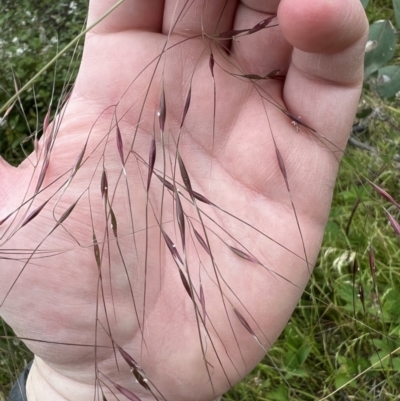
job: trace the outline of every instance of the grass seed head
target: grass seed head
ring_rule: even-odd
[[[228,245],[228,246],[231,250],[233,252],[238,256],[246,260],[257,264],[261,264],[258,259],[234,247]]]
[[[214,57],[212,51],[210,54],[209,62],[209,66],[211,73],[211,74],[214,79],[214,68],[215,62]]]
[[[79,201],[79,199],[78,199],[64,212],[60,218],[57,223],[57,225],[61,225],[69,216],[72,212],[78,203]]]
[[[164,86],[163,86],[160,100],[160,104],[159,109],[157,115],[158,113],[159,120],[159,124],[161,132],[164,132],[165,128],[166,114],[166,103]]]
[[[178,161],[182,178],[185,186],[189,194],[193,201],[194,197],[190,179],[188,173],[181,157],[179,153],[178,154]]]
[[[191,98],[191,88],[190,86],[188,93],[185,103],[182,119],[180,126],[180,128],[182,128],[188,112],[190,106]]]
[[[37,208],[27,216],[21,225],[21,229],[23,227],[31,221],[36,217],[39,215],[42,210],[46,205],[48,203],[48,199],[47,201]]]
[[[255,333],[254,332],[246,320],[240,313],[237,309],[233,307],[234,312],[240,322],[243,326],[252,336],[256,337]]]
[[[47,157],[44,162],[42,166],[40,174],[38,180],[35,190],[35,194],[39,192],[45,178],[46,173],[49,165],[49,157]]]
[[[400,225],[392,215],[387,211],[386,210],[386,214],[390,223],[394,230],[396,234],[396,235],[400,237]]]
[[[123,142],[121,132],[117,122],[116,129],[116,139],[117,147],[122,165],[124,166],[125,164],[123,149]]]
[[[276,18],[276,14],[274,14],[269,17],[261,21],[248,31],[248,34],[252,34],[257,32],[268,27],[272,20]]]
[[[160,174],[154,173],[164,186],[171,191],[174,192],[174,188],[173,184],[164,178],[159,175]]]
[[[131,401],[142,401],[141,399],[129,390],[121,386],[116,383],[113,383],[113,384],[118,391]]]
[[[108,184],[107,173],[105,168],[103,168],[103,170],[101,178],[100,187],[102,197],[107,203],[108,197]]]
[[[370,184],[377,193],[385,199],[391,203],[395,206],[400,209],[400,206],[391,195],[384,190],[382,188],[370,181],[369,182]]]
[[[201,235],[193,228],[194,233],[196,238],[199,242],[200,244],[210,256],[212,256],[211,252],[208,246],[205,242]]]
[[[204,196],[195,191],[193,191],[193,195],[195,199],[199,201],[209,205],[212,206],[216,206]]]
[[[175,195],[176,213],[178,225],[180,231],[182,244],[183,249],[185,250],[185,218],[183,209],[178,191],[175,191]]]
[[[111,206],[112,205],[109,205],[110,209],[111,227],[115,238],[119,237],[118,236],[117,230],[118,226],[117,227],[117,222],[114,211],[113,210]]]
[[[183,261],[181,257],[180,256],[175,244],[172,241],[165,231],[161,229],[162,234],[164,238],[166,244],[173,258],[179,267],[179,264],[183,265]]]
[[[154,137],[153,137],[150,148],[149,153],[149,162],[147,184],[147,193],[149,190],[151,181],[152,173],[153,175],[154,166],[156,158],[156,142]]]
[[[180,273],[181,280],[186,291],[191,299],[193,300],[193,296],[191,288],[187,279],[182,270],[179,267],[179,275]]]

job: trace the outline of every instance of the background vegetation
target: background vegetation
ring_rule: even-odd
[[[347,154],[342,164],[321,254],[308,288],[289,323],[269,355],[245,380],[224,396],[225,400],[255,401],[318,400],[364,401],[369,400],[400,400],[400,240],[388,222],[386,210],[400,221],[399,209],[379,195],[369,184],[368,179],[400,200],[400,99],[396,94],[397,70],[400,64],[396,30],[388,21],[378,27],[374,24],[371,51],[367,54],[365,87]],[[72,39],[81,31],[86,17],[87,0],[42,0],[34,2],[30,0],[0,0],[0,107],[26,82]],[[82,44],[65,54],[51,70],[42,75],[31,90],[26,91],[6,119],[0,121],[0,154],[11,163],[18,164],[25,151],[30,152],[30,142],[23,143],[25,138],[40,128],[50,104],[53,110],[58,100],[48,88],[54,88],[54,94],[66,93],[77,71]],[[13,381],[31,356],[18,339],[0,339],[0,401],[8,394]],[[371,24],[382,19],[400,24],[400,2],[396,0],[363,0]],[[383,53],[381,45],[392,48],[391,56],[380,57]],[[2,334],[12,336],[12,332],[3,324]],[[371,263],[371,248],[376,262]],[[384,70],[389,64],[392,70]],[[392,94],[386,90],[389,85]]]

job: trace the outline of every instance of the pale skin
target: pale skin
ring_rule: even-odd
[[[173,30],[170,45],[190,36],[201,35],[166,53],[155,74],[143,114],[139,116],[154,64],[131,86],[133,79],[161,52],[171,26],[185,2],[181,0],[127,0],[87,35],[82,65],[73,92],[63,116],[43,186],[48,188],[36,196],[30,212],[47,200],[60,185],[51,181],[70,171],[91,130],[85,156],[89,156],[65,191],[53,196],[40,215],[13,235],[9,235],[23,218],[24,209],[0,226],[1,250],[15,249],[14,260],[0,259],[0,282],[1,314],[20,337],[43,340],[48,342],[27,341],[36,358],[27,382],[28,401],[101,400],[100,387],[107,400],[129,400],[113,386],[115,382],[146,401],[155,397],[136,382],[122,358],[113,351],[110,337],[139,363],[147,376],[167,401],[215,400],[254,367],[284,328],[307,282],[321,244],[341,154],[348,137],[361,92],[364,48],[369,27],[359,0],[257,0],[229,1],[218,24],[225,0],[196,1]],[[176,156],[173,138],[177,139],[183,107],[192,75],[192,97],[179,149],[195,190],[274,239],[275,243],[204,204],[199,205],[240,242],[228,242],[238,248],[243,244],[257,259],[289,281],[278,277],[230,252],[217,237],[209,233],[210,246],[225,282],[217,286],[215,267],[204,249],[186,233],[188,266],[194,290],[199,294],[200,280],[204,289],[207,331],[179,277],[177,266],[159,233],[162,187],[153,174],[148,203],[146,197],[147,165],[138,160],[137,153],[147,162],[154,127],[157,143],[156,171],[163,172],[163,156],[157,112],[164,84],[167,108],[165,136],[166,173],[169,177]],[[0,220],[16,209],[33,195],[42,164],[35,152],[16,169],[0,161]],[[201,36],[202,28],[208,33],[250,28],[276,11],[279,26],[240,38],[230,44],[231,56],[219,51],[213,41],[217,96],[214,146],[213,141],[213,83],[209,66],[210,40]],[[303,127],[295,127],[290,119],[269,103],[264,103],[250,82],[228,74],[233,59],[248,73],[263,75],[278,69],[287,73],[286,80],[259,83],[277,102],[329,140],[322,142]],[[129,273],[129,281],[109,223],[105,222],[104,205],[99,189],[103,162],[107,171],[110,199],[117,185],[117,191],[112,203],[118,223],[119,242]],[[162,225],[184,256],[171,196],[165,188]],[[115,140],[114,111],[118,117],[124,145],[130,201]],[[88,24],[94,23],[115,0],[90,0]],[[283,160],[303,239],[300,234],[277,157],[271,130]],[[23,250],[47,250],[69,250],[42,258],[32,257],[28,262]],[[93,251],[93,228],[102,251],[101,280]],[[182,199],[183,208],[203,237],[196,210]],[[263,346],[242,326],[232,309],[237,308],[247,320]],[[79,198],[79,202],[62,226],[51,232],[63,212]],[[104,246],[107,226],[111,247]],[[134,153],[129,152],[137,128]],[[132,221],[136,235],[133,243]],[[148,211],[146,235],[146,206]]]

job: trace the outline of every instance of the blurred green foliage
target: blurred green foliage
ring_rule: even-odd
[[[393,98],[400,90],[400,66],[395,58],[398,35],[398,30],[400,27],[400,0],[391,0],[389,8],[392,12],[388,15],[388,19],[370,20],[370,25],[368,42],[366,47],[365,64],[364,74],[366,83],[383,98]],[[377,7],[373,3],[366,0],[361,0],[364,8],[371,6]],[[394,23],[396,21],[397,29],[395,28]]]
[[[0,0],[0,108],[16,92],[16,86],[20,88],[42,68],[81,31],[84,25],[87,12],[88,0],[42,0],[38,1],[26,0]],[[76,48],[66,53],[44,74],[36,82],[32,88],[21,95],[20,102],[16,103],[6,120],[0,124],[0,154],[11,163],[18,164],[23,154],[20,144],[30,134],[39,129],[52,101],[52,93],[56,94],[52,108],[56,109],[56,103],[66,82],[72,82],[76,74],[82,49],[82,43]],[[29,151],[29,143],[24,148]],[[23,110],[19,107],[23,103]]]

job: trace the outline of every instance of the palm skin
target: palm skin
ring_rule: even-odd
[[[111,383],[117,383],[145,400],[154,397],[135,382],[128,367],[111,345],[118,344],[140,364],[149,379],[167,400],[213,400],[242,378],[261,358],[265,352],[234,315],[233,306],[244,316],[265,348],[269,348],[281,332],[301,294],[318,253],[329,208],[340,155],[337,149],[344,147],[358,102],[362,78],[362,61],[367,25],[359,0],[313,2],[302,0],[228,2],[218,26],[218,32],[251,27],[278,10],[278,26],[233,41],[229,57],[210,39],[201,37],[202,15],[204,31],[212,35],[226,1],[195,2],[175,28],[166,47],[195,35],[197,37],[167,50],[153,78],[156,62],[139,74],[163,50],[169,29],[185,2],[163,1],[128,0],[87,35],[83,60],[74,91],[63,114],[42,191],[36,196],[29,212],[50,199],[41,214],[12,235],[26,208],[0,226],[2,250],[15,249],[14,260],[1,260],[1,314],[20,337],[43,340],[26,342],[37,357],[28,382],[28,400],[86,400],[101,396],[93,389],[101,387],[107,400],[125,399]],[[171,177],[176,155],[176,142],[190,81],[193,95],[178,147],[194,189],[225,210],[248,222],[247,226],[209,206],[197,203],[216,223],[204,218],[204,224],[230,245],[251,252],[265,267],[247,261],[231,252],[211,230],[207,232],[215,263],[193,237],[192,225],[204,237],[196,209],[182,198],[186,219],[186,258],[192,284],[197,297],[203,287],[206,313],[206,329],[201,321],[200,301],[195,297],[198,313],[183,286],[176,264],[160,235],[159,221],[184,257],[173,198],[153,174],[148,199],[146,190],[148,154],[154,131],[157,139],[156,171]],[[33,196],[42,163],[34,153],[17,169],[1,164],[1,218],[18,208],[23,200]],[[238,73],[231,61],[248,73],[263,75],[277,69],[288,72],[286,81],[258,82],[258,88],[329,139],[324,143],[302,127],[298,133],[289,118],[268,101],[263,103],[255,85],[226,72]],[[110,226],[100,188],[103,165],[107,173],[109,198],[118,223],[118,244]],[[157,113],[163,86],[165,91],[167,110],[163,152]],[[66,189],[53,194],[67,178],[88,137],[84,162]],[[94,22],[114,1],[91,0],[89,23]],[[122,172],[122,164],[115,138],[115,115],[122,134],[126,176]],[[214,88],[209,63],[211,41],[215,59],[216,117],[214,121]],[[101,278],[94,253],[93,230],[101,247]],[[283,159],[290,188],[289,194],[277,160],[276,146]],[[76,208],[61,226],[55,220],[79,198]],[[223,232],[220,227],[226,228],[236,241]],[[251,227],[255,227],[273,240],[269,240]],[[143,111],[143,100],[152,81]],[[178,168],[175,181],[182,183]]]

